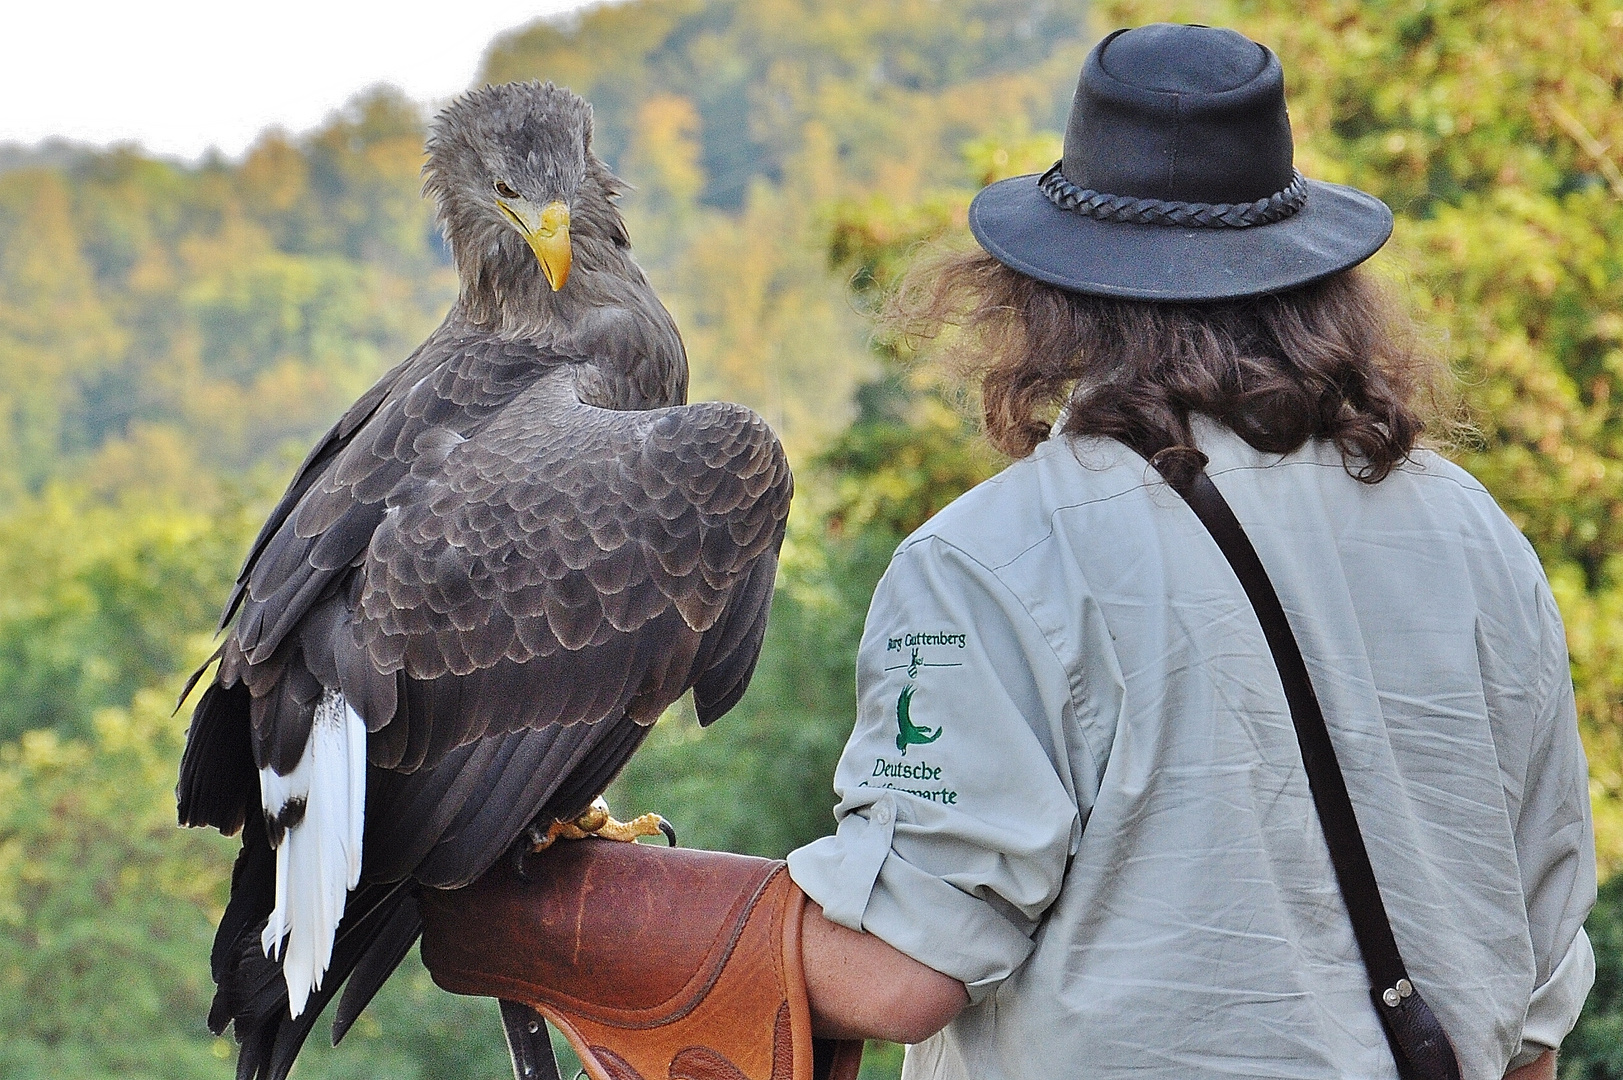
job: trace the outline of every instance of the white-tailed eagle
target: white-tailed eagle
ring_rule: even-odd
[[[235,1022],[241,1078],[283,1078],[325,1004],[345,985],[333,1029],[340,1038],[418,937],[417,889],[452,889],[471,882],[536,828],[581,814],[624,765],[661,713],[691,687],[701,723],[725,713],[743,694],[760,650],[792,488],[784,453],[767,424],[745,407],[722,403],[685,404],[688,366],[678,330],[636,264],[614,200],[622,186],[591,150],[591,107],[567,90],[534,83],[487,87],[457,99],[432,124],[425,175],[460,277],[460,295],[440,328],[351,407],[311,452],[254,543],[225,610],[218,667],[194,714],[177,789],[180,822],[244,836],[211,960],[218,990],[209,1022],[216,1033]]]

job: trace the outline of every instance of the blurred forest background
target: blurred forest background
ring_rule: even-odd
[[[1051,163],[1082,56],[1105,29],[1163,19],[1235,26],[1283,55],[1302,171],[1379,193],[1399,216],[1394,241],[1377,260],[1456,371],[1476,433],[1449,450],[1499,497],[1542,555],[1566,618],[1606,879],[1623,861],[1623,0],[1313,0],[1182,3],[1087,0],[638,0],[511,32],[491,44],[481,79],[552,78],[594,101],[597,151],[638,188],[624,203],[637,252],[684,330],[697,396],[742,400],[766,414],[788,443],[800,483],[765,652],[750,695],[702,737],[690,714],[673,709],[611,795],[622,811],[658,807],[692,844],[777,856],[831,828],[829,776],[852,715],[852,656],[871,588],[897,541],[1000,462],[975,436],[954,386],[869,322],[877,298],[921,248],[965,242],[964,208],[980,184]],[[418,186],[425,117],[419,105],[382,90],[353,101],[318,131],[267,135],[241,159],[182,166],[125,151],[7,150],[0,158],[0,1078],[228,1077],[233,1045],[207,1035],[207,949],[236,841],[174,828],[172,785],[188,713],[170,714],[184,674],[209,652],[211,628],[249,538],[313,436],[439,322],[455,281]],[[338,1050],[307,1049],[299,1077],[499,1077],[509,1074],[493,1003],[442,995],[411,960]],[[1591,924],[1602,973],[1562,1064],[1564,1077],[1623,1077],[1623,877],[1613,879]],[[898,1049],[875,1046],[864,1074],[894,1075]]]

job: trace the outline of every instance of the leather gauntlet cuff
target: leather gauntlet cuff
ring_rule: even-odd
[[[499,997],[530,1005],[565,1034],[593,1080],[855,1080],[863,1043],[812,1039],[799,936],[805,898],[780,861],[688,849],[669,849],[591,839],[557,844],[527,864],[529,880],[520,879],[504,861],[472,885],[453,892],[426,890],[420,901],[424,923],[421,956],[438,986],[455,993]]]

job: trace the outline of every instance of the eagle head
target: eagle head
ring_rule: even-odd
[[[592,107],[577,95],[552,83],[526,82],[487,86],[459,96],[434,119],[426,146],[425,191],[436,200],[439,218],[457,266],[465,300],[494,317],[506,304],[545,304],[545,295],[565,289],[573,273],[606,269],[629,243],[614,201],[624,186],[591,151]]]

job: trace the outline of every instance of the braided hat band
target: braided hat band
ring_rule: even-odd
[[[1299,171],[1293,171],[1292,182],[1279,192],[1254,202],[1237,204],[1185,202],[1112,195],[1078,187],[1062,174],[1061,162],[1057,161],[1039,180],[1040,191],[1056,206],[1100,221],[1200,228],[1243,228],[1277,222],[1293,215],[1306,203],[1308,192],[1306,180]]]

